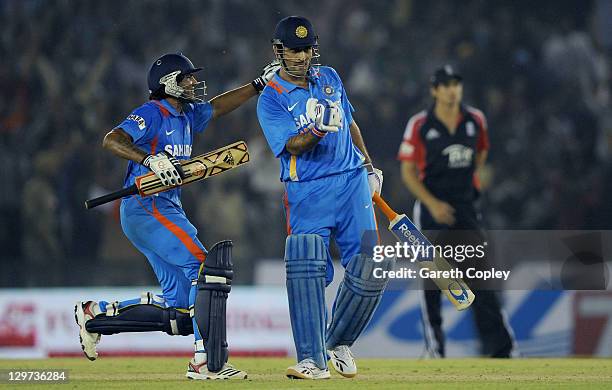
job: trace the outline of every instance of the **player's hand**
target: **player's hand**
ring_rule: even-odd
[[[342,110],[339,104],[328,99],[320,100],[310,98],[306,103],[306,110],[307,116],[309,113],[314,121],[314,128],[325,135],[329,132],[336,133],[342,128]]]
[[[252,81],[252,85],[256,90],[259,93],[264,89],[266,85],[273,77],[275,73],[279,70],[281,66],[279,60],[274,60],[263,68],[261,75],[259,77]]]
[[[454,217],[455,209],[451,205],[447,203],[437,199],[428,205],[427,206],[429,211],[436,223],[441,224],[452,226],[455,222],[455,215]]]
[[[180,163],[175,157],[165,151],[153,155],[149,154],[143,159],[141,164],[152,170],[157,177],[161,180],[162,184],[167,186],[180,185],[185,177],[184,172]]]
[[[383,174],[382,170],[373,167],[372,163],[364,165],[368,174],[367,179],[368,177],[368,182],[370,190],[371,196],[374,196],[375,193],[379,195],[381,194],[383,181]]]

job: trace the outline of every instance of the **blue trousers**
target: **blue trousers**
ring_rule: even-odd
[[[333,279],[333,266],[329,252],[330,238],[334,238],[340,252],[342,266],[345,266],[354,255],[361,253],[372,248],[378,240],[375,217],[365,169],[358,169],[306,182],[285,182],[286,190],[284,200],[288,234],[318,234],[323,238],[328,251],[328,259],[326,281],[328,285]]]
[[[134,196],[122,201],[120,210],[121,222],[124,233],[137,249],[145,255],[154,271],[161,286],[163,295],[169,307],[188,308],[190,304],[189,298],[192,280],[196,280],[201,262],[205,259],[206,250],[197,237],[197,230],[190,222],[182,209],[173,203],[161,198],[153,198],[145,199]]]

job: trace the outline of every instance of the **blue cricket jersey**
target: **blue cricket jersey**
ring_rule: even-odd
[[[213,111],[211,104],[207,102],[183,105],[183,112],[177,112],[165,99],[160,101],[152,100],[135,109],[125,120],[115,127],[122,129],[131,136],[135,145],[150,154],[155,154],[164,150],[180,160],[186,160],[191,157],[193,141],[193,133],[200,133],[204,131],[212,117]],[[126,176],[124,180],[124,188],[133,185],[136,177],[150,172],[149,168],[129,160]],[[156,195],[171,201],[181,207],[180,198],[181,189],[179,187]]]
[[[349,127],[352,121],[353,108],[349,101],[340,78],[333,68],[324,66],[311,70],[309,79],[308,90],[282,79],[277,73],[267,85],[258,99],[257,115],[267,141],[274,155],[281,160],[280,181],[308,181],[356,169],[362,166],[364,157],[352,141]],[[312,97],[320,100],[325,99],[340,103],[343,111],[343,125],[338,133],[329,133],[312,149],[298,156],[291,155],[285,148],[287,141],[302,131],[312,123],[314,118],[308,118],[306,114],[306,101]]]

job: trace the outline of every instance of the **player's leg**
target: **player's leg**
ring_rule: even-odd
[[[425,345],[425,355],[430,358],[441,358],[445,357],[445,336],[442,327],[441,304],[442,306],[441,296],[441,292],[434,282],[428,279],[422,281],[423,291],[420,304],[421,308],[421,318],[423,329],[423,334]]]
[[[286,184],[285,207],[288,229],[285,251],[286,281],[292,332],[296,348],[298,364],[287,368],[286,375],[291,378],[300,379],[324,379],[329,378],[325,345],[326,308],[325,301],[325,286],[333,279],[333,267],[328,249],[330,233],[330,227],[332,223],[330,208],[334,203],[334,195],[327,186],[328,178],[306,183],[290,183]]]
[[[103,301],[96,302],[92,301],[78,302],[75,308],[75,318],[80,328],[79,336],[82,348],[87,358],[94,361],[97,357],[96,346],[100,340],[101,335],[109,335],[126,332],[138,332],[161,331],[171,335],[189,335],[193,333],[193,328],[188,308],[188,296],[190,284],[186,278],[173,267],[166,263],[155,254],[143,248],[138,248],[144,253],[151,264],[162,285],[163,293],[171,298],[168,302],[164,297],[148,292],[143,293],[139,298],[111,302]],[[169,293],[170,287],[174,290],[183,291]]]
[[[325,295],[325,279],[328,256],[327,249],[323,240],[318,234],[294,234],[287,237],[285,251],[285,258],[287,278],[286,282],[292,331],[296,348],[298,364],[287,369],[286,374],[289,378],[298,379],[322,379],[329,378],[325,348],[325,328],[326,318]]]
[[[332,311],[332,318],[326,334],[326,344],[333,366],[337,372],[346,377],[356,376],[357,368],[349,348],[357,339],[370,321],[380,301],[388,280],[374,277],[374,268],[389,270],[393,268],[393,259],[386,259],[381,262],[375,262],[372,258],[372,249],[378,240],[376,223],[365,171],[360,170],[336,176],[335,189],[337,200],[335,213],[336,221],[336,242],[340,250],[345,271],[344,278],[337,292]]]
[[[202,279],[208,270],[224,269],[224,272],[231,272],[231,250],[221,250],[221,245],[214,245],[208,256],[204,247],[197,237],[197,230],[186,217],[184,211],[171,204],[160,204],[159,208],[154,201],[150,210],[155,222],[144,230],[142,226],[131,235],[138,235],[140,240],[147,240],[149,244],[162,259],[182,274],[184,279],[178,277],[160,280],[165,291],[165,297],[169,302],[176,299],[186,300],[193,318],[194,340],[195,350],[194,359],[189,363],[186,376],[191,379],[243,379],[247,377],[247,373],[235,369],[227,363],[227,344],[225,330],[226,325],[225,318],[226,314],[224,301],[227,297],[227,292],[222,291],[213,295],[216,299],[212,302],[206,298],[208,291],[218,287],[223,291],[225,282],[202,283]],[[207,312],[208,318],[200,319]],[[185,283],[177,283],[181,279]],[[204,329],[202,324],[208,324]],[[201,267],[202,261],[206,264]]]
[[[476,327],[481,343],[481,354],[484,356],[500,358],[510,358],[515,348],[515,344],[512,330],[506,319],[495,285],[489,281],[475,280],[470,283],[473,290],[478,297],[473,303],[472,312]],[[456,234],[455,241],[465,245],[481,245],[487,240],[485,233],[481,228],[481,218],[477,208],[472,202],[461,206],[457,204],[456,211],[460,230],[452,232]],[[464,268],[468,266],[478,269],[490,269],[494,262],[490,255],[494,252],[489,241],[485,257],[476,261],[466,261],[460,265]]]
[[[441,313],[442,302],[440,290],[431,279],[426,279],[422,281],[422,297],[420,301],[421,309],[421,317],[423,329],[425,346],[425,353],[428,358],[443,358],[445,355],[445,337],[442,326],[443,319]],[[424,207],[420,201],[416,201],[413,210],[413,219],[415,226],[421,230],[430,240],[433,244],[441,244],[437,241],[436,233],[439,233],[444,227],[436,223],[426,207]]]
[[[231,287],[231,282],[233,278],[232,241],[221,241],[213,246],[208,253],[206,259],[200,269],[196,287],[194,307],[194,328],[201,333],[203,345],[207,353],[207,360],[206,367],[202,366],[197,369],[191,365],[186,377],[193,379],[247,379],[247,373],[236,369],[228,362],[228,345],[226,335],[226,303]]]

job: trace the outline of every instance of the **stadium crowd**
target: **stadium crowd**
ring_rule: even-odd
[[[120,188],[126,164],[101,148],[102,136],[129,114],[128,110],[147,100],[146,75],[151,60],[164,52],[181,51],[205,69],[201,77],[207,81],[209,97],[251,81],[273,57],[270,40],[276,21],[289,14],[302,14],[312,19],[320,40],[321,62],[335,67],[342,76],[370,153],[385,174],[384,195],[399,208],[410,210],[411,199],[401,181],[396,154],[409,115],[430,104],[428,77],[434,68],[448,62],[456,66],[464,77],[465,101],[482,109],[488,118],[492,148],[484,180],[483,203],[488,215],[487,226],[499,229],[606,229],[612,222],[612,203],[605,197],[612,189],[612,126],[610,60],[612,49],[612,6],[606,1],[541,1],[535,5],[525,0],[509,2],[396,0],[382,3],[365,0],[301,1],[272,0],[264,3],[236,0],[183,1],[59,1],[13,0],[1,2],[0,69],[0,141],[3,151],[0,155],[0,242],[2,246],[0,287],[154,283],[154,275],[140,265],[144,260],[121,234],[117,203],[89,211],[84,209],[83,200]],[[211,125],[195,144],[194,156],[242,138],[249,144],[253,158],[249,167],[184,188],[183,202],[206,246],[226,237],[234,239],[238,282],[250,283],[257,259],[282,257],[284,241],[284,218],[280,200],[283,188],[278,179],[278,163],[267,149],[255,115],[255,98],[244,107]]]

